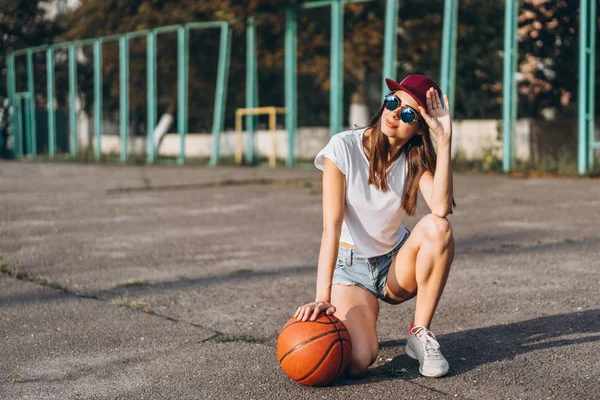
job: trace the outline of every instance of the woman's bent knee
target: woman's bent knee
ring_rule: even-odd
[[[367,371],[367,368],[363,368],[359,366],[356,366],[352,364],[350,364],[348,368],[347,373],[350,378],[360,378],[365,376]]]
[[[349,365],[348,368],[347,372],[349,377],[354,378],[360,378],[366,375],[367,370],[369,366],[372,363],[368,362],[364,362],[361,360],[357,360],[353,359]]]
[[[352,358],[347,371],[349,376],[353,378],[359,378],[365,375],[369,366],[374,362],[377,356],[377,351],[373,354],[367,352],[359,353],[353,350]]]
[[[437,242],[441,242],[446,244],[452,241],[453,236],[452,231],[452,227],[449,221],[445,218],[440,217],[433,214],[429,214],[422,219],[423,227],[426,235],[429,239]]]

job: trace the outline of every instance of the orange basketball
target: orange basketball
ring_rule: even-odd
[[[351,355],[351,339],[348,331],[344,324],[334,316],[331,316],[321,313],[315,321],[299,321],[295,318],[289,319],[280,332],[277,343],[277,349],[278,359],[282,369],[291,379],[302,385],[317,386],[325,385],[331,382],[343,373],[349,364]]]

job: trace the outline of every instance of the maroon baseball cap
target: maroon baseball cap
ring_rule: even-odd
[[[442,93],[440,89],[433,80],[423,75],[415,74],[410,74],[399,83],[389,78],[384,79],[390,91],[403,90],[413,97],[417,103],[427,110],[426,99],[426,94],[427,90],[433,87],[437,90],[443,106],[443,100]]]

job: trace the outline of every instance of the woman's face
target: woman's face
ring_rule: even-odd
[[[410,140],[418,132],[422,117],[418,115],[415,121],[410,124],[403,122],[400,116],[403,106],[410,106],[419,114],[418,108],[418,104],[411,95],[401,90],[399,90],[393,93],[400,99],[400,103],[395,110],[391,111],[386,108],[384,108],[381,118],[381,130],[387,137],[405,140]]]

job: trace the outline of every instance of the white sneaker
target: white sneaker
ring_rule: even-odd
[[[410,357],[419,361],[420,365],[419,371],[423,376],[430,377],[440,377],[446,375],[449,369],[448,362],[441,353],[439,344],[432,332],[422,326],[415,326],[411,322],[406,348],[406,354]]]

